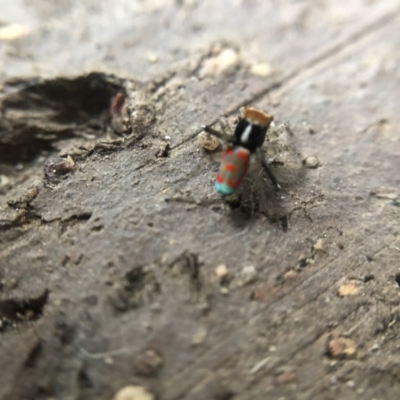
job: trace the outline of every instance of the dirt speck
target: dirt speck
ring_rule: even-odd
[[[399,198],[399,191],[397,188],[377,187],[370,192],[371,196],[375,196],[376,198],[383,199],[395,200]]]
[[[161,368],[164,362],[163,358],[159,352],[153,349],[147,349],[141,353],[136,357],[135,364],[135,369],[138,375],[149,377],[157,374]]]
[[[336,335],[330,335],[327,342],[326,353],[330,357],[338,359],[349,358],[356,356],[357,351],[355,342],[348,338],[342,336]]]
[[[350,280],[350,281],[344,283],[339,286],[338,290],[338,294],[340,297],[357,296],[360,292],[360,284],[358,281],[354,280]]]
[[[245,266],[235,277],[232,286],[235,287],[240,287],[253,283],[257,280],[258,276],[258,274],[257,269],[253,266]]]
[[[155,398],[148,390],[141,386],[126,386],[118,391],[113,398],[113,400],[154,400]]]
[[[304,166],[307,168],[311,169],[315,169],[319,167],[321,165],[319,159],[315,156],[307,156],[303,161]]]
[[[30,29],[26,26],[14,23],[12,24],[11,24],[0,27],[0,41],[2,41],[11,42],[24,37],[30,34]]]
[[[199,72],[199,78],[214,77],[219,77],[219,76],[232,73],[238,66],[240,62],[240,57],[236,50],[229,48],[217,48],[213,50],[212,55],[208,58],[206,58]]]
[[[44,168],[44,172],[46,179],[51,181],[55,179],[60,176],[65,175],[70,172],[74,169],[75,163],[71,156],[68,155],[66,158],[55,156],[50,157],[46,162]]]
[[[265,63],[255,63],[257,64],[252,64],[250,67],[250,72],[254,75],[265,77],[271,74],[272,72],[271,66]]]
[[[195,346],[202,344],[205,340],[207,336],[208,333],[206,329],[204,328],[200,328],[195,334],[192,339],[192,345]]]
[[[201,147],[207,150],[211,151],[215,151],[220,145],[220,140],[214,136],[207,132],[203,132],[198,135],[198,141]]]
[[[281,373],[276,377],[276,381],[278,385],[286,385],[291,383],[296,382],[297,378],[296,372],[288,370],[290,371],[285,371]]]
[[[222,280],[227,276],[229,272],[227,266],[225,264],[221,264],[216,267],[215,272],[217,276],[220,280]]]

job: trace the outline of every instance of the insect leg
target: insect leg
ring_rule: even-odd
[[[229,135],[216,130],[213,128],[207,125],[203,125],[202,128],[205,132],[209,133],[227,142],[231,142],[232,140],[232,136]]]
[[[262,166],[264,170],[278,191],[281,187],[277,181],[275,177],[271,171],[266,161],[263,153],[261,148],[260,148],[256,150],[256,155],[258,160]]]

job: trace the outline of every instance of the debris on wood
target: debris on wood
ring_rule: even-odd
[[[356,345],[354,341],[348,338],[336,335],[330,335],[327,342],[326,349],[326,354],[331,357],[337,359],[341,359],[355,357],[357,352]]]
[[[0,41],[6,41],[10,42],[24,37],[30,34],[30,29],[26,26],[14,23],[7,25],[0,27]]]
[[[221,281],[227,276],[229,272],[227,267],[225,264],[221,264],[216,267],[215,272],[220,281]]]
[[[70,172],[74,169],[75,165],[74,159],[69,155],[65,158],[57,156],[50,157],[46,162],[44,169],[44,173],[47,180],[53,180],[58,177],[66,174]]]
[[[236,69],[240,62],[240,59],[238,54],[235,50],[231,48],[220,49],[216,48],[210,58],[205,59],[201,68],[199,72],[199,77],[202,79],[208,77],[218,77],[225,74],[230,74]]]
[[[254,266],[246,266],[239,272],[235,278],[234,277],[233,287],[238,288],[247,285],[256,281],[258,276],[258,272]]]
[[[209,151],[213,151],[217,149],[220,145],[220,140],[216,137],[207,132],[201,132],[198,136],[198,141],[201,147]]]
[[[321,165],[320,162],[316,156],[307,156],[303,161],[304,166],[307,168],[311,169],[315,169],[319,167]]]
[[[119,390],[115,395],[113,399],[114,400],[154,400],[155,398],[152,394],[143,387],[141,386],[135,386],[131,385],[133,386],[127,386]]]
[[[153,349],[148,349],[136,356],[135,368],[138,375],[150,377],[156,375],[159,371],[164,363],[163,358],[160,353]]]
[[[399,191],[394,188],[378,187],[374,189],[370,192],[370,196],[374,196],[380,199],[385,199],[394,200],[398,199],[399,195]]]
[[[271,66],[269,64],[263,63],[258,63],[250,65],[250,72],[254,75],[265,77],[271,74],[272,72]]]
[[[360,292],[360,283],[355,280],[351,280],[347,282],[340,285],[338,289],[338,294],[340,297],[357,296]]]
[[[206,329],[205,328],[201,328],[201,329],[197,331],[193,337],[192,341],[192,345],[195,346],[202,344],[205,340],[207,336],[208,333]]]
[[[314,250],[316,250],[323,251],[324,249],[324,239],[322,238],[318,238],[314,245],[313,246]]]

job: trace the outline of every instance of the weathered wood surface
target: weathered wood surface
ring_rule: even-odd
[[[399,233],[400,159],[400,5],[395,1],[329,1],[323,2],[223,1],[219,2],[171,1],[136,2],[120,0],[111,2],[66,2],[63,6],[46,2],[0,2],[1,23],[19,23],[31,30],[20,39],[0,41],[2,97],[0,131],[1,185],[0,223],[0,397],[6,399],[111,399],[118,389],[129,384],[142,385],[160,399],[396,399],[399,392],[400,244]],[[196,138],[201,124],[214,122],[223,114],[233,120],[240,105],[250,104],[273,112],[277,123],[289,120],[294,134],[291,141],[304,156],[316,155],[322,164],[315,170],[295,165],[274,168],[284,190],[276,195],[268,181],[257,180],[251,196],[244,191],[238,201],[242,208],[232,209],[214,194],[213,183],[217,166],[200,151]],[[124,89],[129,97],[128,133],[122,139],[111,132],[108,116],[112,96]],[[71,154],[77,164],[60,180],[44,179],[43,168],[48,156]],[[220,264],[226,264],[229,278],[221,284],[215,271]],[[188,202],[165,202],[179,190]],[[123,126],[114,111],[112,126]],[[192,170],[199,170],[186,181]]]

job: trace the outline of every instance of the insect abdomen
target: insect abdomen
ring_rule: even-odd
[[[250,152],[248,149],[241,147],[230,147],[222,154],[221,162],[215,185],[216,190],[223,195],[231,195],[236,191],[242,182],[247,172],[250,158]]]

